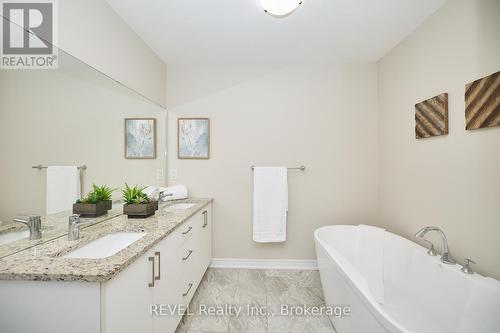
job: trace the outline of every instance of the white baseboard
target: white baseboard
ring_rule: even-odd
[[[316,260],[275,259],[249,259],[227,258],[213,258],[210,265],[210,268],[234,268],[257,269],[286,269],[309,270],[316,270],[318,269]]]

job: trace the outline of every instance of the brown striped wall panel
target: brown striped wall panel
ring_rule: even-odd
[[[439,136],[448,134],[448,93],[444,93],[419,103],[415,105],[415,129],[416,139],[429,138],[427,137]]]
[[[500,126],[500,71],[488,76],[477,80],[466,85],[465,92],[465,100],[466,108],[465,112],[466,124],[466,130],[472,130],[482,128]]]

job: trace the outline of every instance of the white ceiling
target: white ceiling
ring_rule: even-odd
[[[167,64],[248,63],[274,62],[285,63],[320,62],[369,62],[378,60],[416,28],[448,0],[304,0],[302,6],[291,15],[285,18],[273,18],[265,13],[257,0],[107,0],[114,9]]]

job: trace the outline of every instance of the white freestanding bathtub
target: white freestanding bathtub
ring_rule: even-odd
[[[448,265],[441,263],[439,256],[433,257],[428,255],[425,248],[404,238],[388,232],[382,233],[383,260],[376,265],[383,265],[381,272],[384,297],[382,304],[376,301],[370,289],[370,282],[360,272],[364,269],[356,266],[360,261],[357,257],[362,242],[358,242],[360,226],[335,225],[323,227],[316,230],[314,235],[319,269],[326,302],[330,306],[349,306],[351,310],[350,316],[338,317],[330,317],[337,333],[368,333],[391,332],[434,333],[500,333],[500,282],[477,274],[469,275],[461,272],[460,265]]]

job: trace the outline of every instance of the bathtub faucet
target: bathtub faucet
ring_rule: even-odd
[[[444,263],[453,265],[457,263],[456,262],[451,255],[449,250],[448,245],[447,239],[444,233],[440,228],[432,226],[427,226],[418,231],[415,235],[417,238],[421,238],[427,233],[430,231],[435,231],[439,233],[441,237],[443,244],[443,253],[441,257],[441,261]]]

